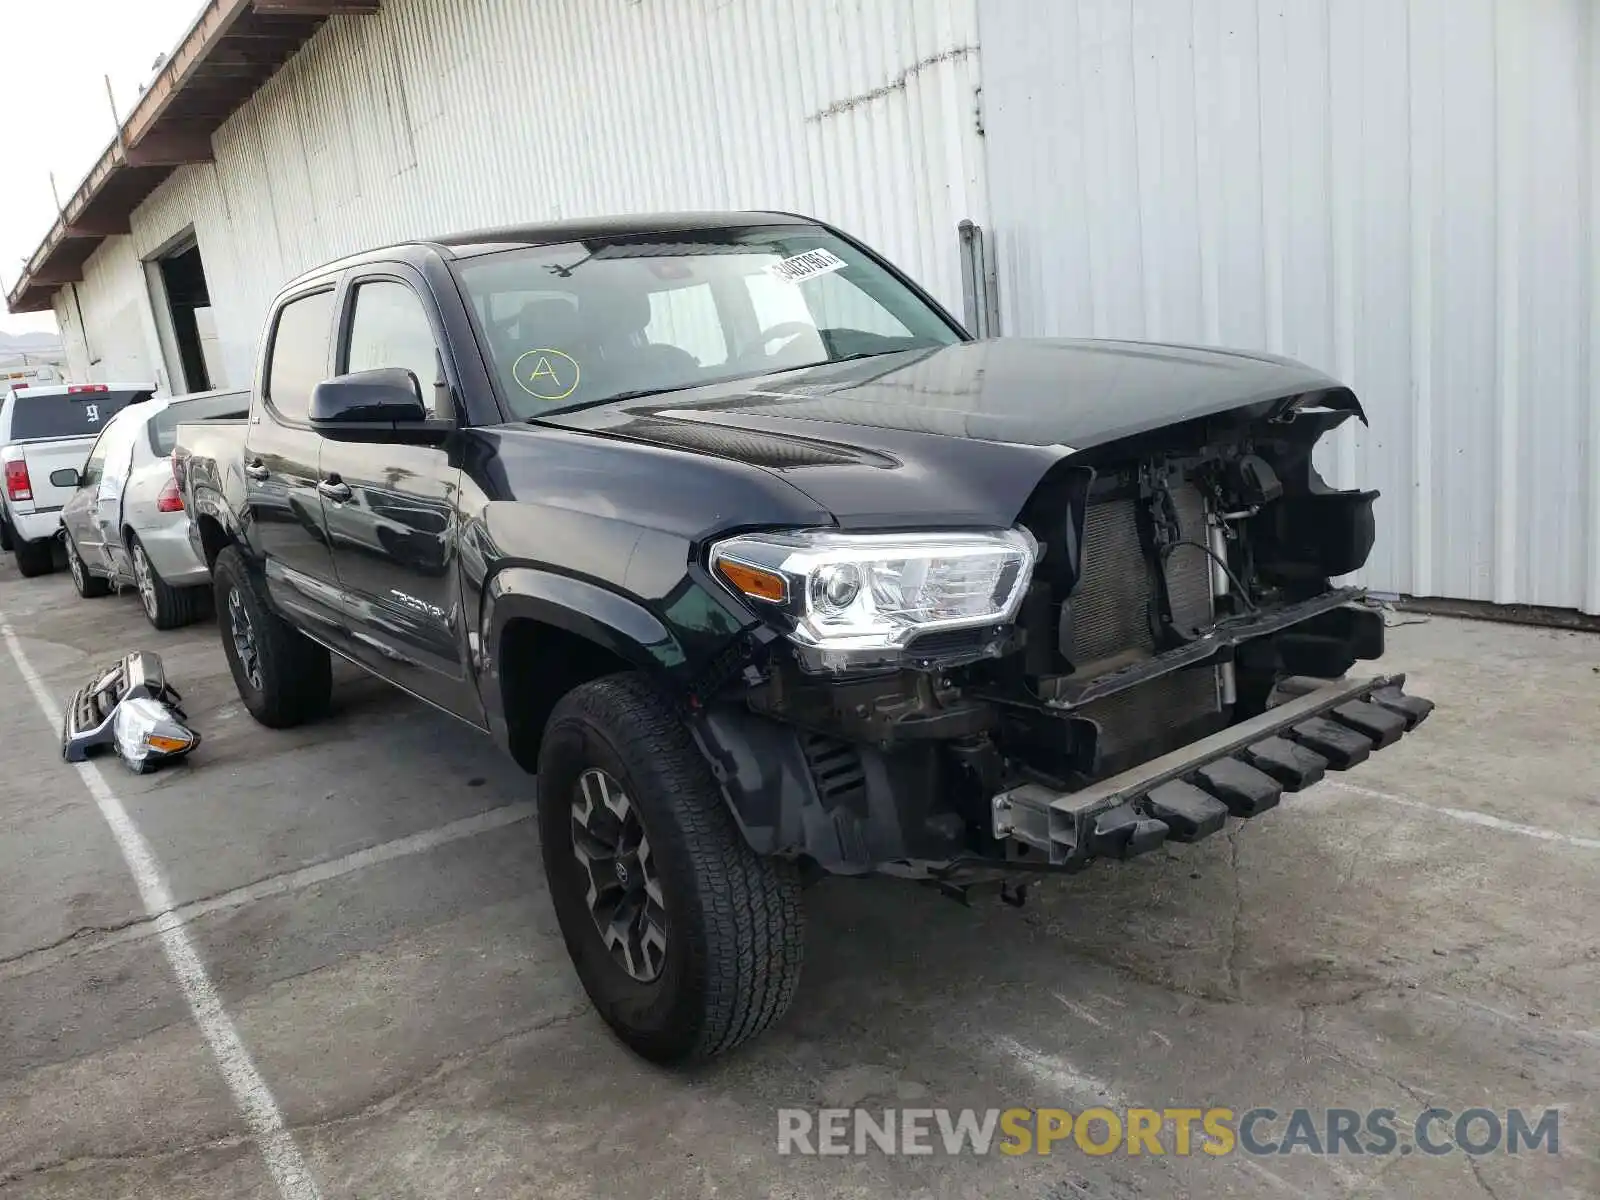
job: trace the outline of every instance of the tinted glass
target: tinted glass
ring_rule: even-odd
[[[286,305],[279,313],[269,360],[267,396],[278,413],[289,420],[304,421],[307,416],[312,388],[327,378],[334,294],[331,290],[299,298]]]
[[[396,281],[379,280],[360,284],[355,291],[354,309],[344,371],[353,372],[386,367],[403,367],[416,377],[422,395],[430,408],[438,369],[433,332],[421,300],[410,287]]]
[[[11,440],[20,441],[48,438],[95,435],[119,412],[131,403],[148,399],[152,392],[123,390],[15,397],[11,431]]]
[[[486,349],[509,406],[521,417],[598,402],[621,395],[673,390],[867,356],[922,350],[961,339],[939,314],[868,254],[817,227],[791,225],[633,236],[481,253],[462,257],[453,265],[481,328]]]
[[[170,455],[176,444],[177,424],[204,420],[247,417],[249,409],[249,392],[240,392],[199,399],[175,401],[151,418],[147,425],[148,440],[152,453],[159,458]]]

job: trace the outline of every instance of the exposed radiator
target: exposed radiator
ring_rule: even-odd
[[[1140,540],[1135,499],[1113,499],[1091,505],[1086,513],[1082,574],[1071,600],[1070,657],[1078,675],[1093,675],[1124,662],[1153,655],[1152,615],[1157,599]],[[1201,669],[1173,673],[1084,707],[1080,714],[1099,723],[1101,754],[1116,763],[1141,760],[1162,751],[1164,741],[1221,712],[1217,670]],[[1204,551],[1184,543],[1168,553],[1164,570],[1174,621],[1181,630],[1191,631],[1209,622],[1213,612],[1210,560]],[[1186,482],[1172,491],[1183,542],[1207,543],[1204,502],[1200,489]]]
[[[1090,505],[1086,514],[1081,582],[1072,595],[1071,660],[1078,670],[1093,673],[1096,663],[1133,652],[1153,654],[1152,614],[1156,599],[1139,536],[1135,499],[1113,499]],[[1182,544],[1170,551],[1165,564],[1167,588],[1174,619],[1180,629],[1192,630],[1209,622],[1213,609],[1209,556],[1194,545]],[[1182,541],[1206,546],[1207,535],[1203,497],[1197,487],[1186,483],[1173,490]]]

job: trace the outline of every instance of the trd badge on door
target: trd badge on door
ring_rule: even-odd
[[[429,615],[442,621],[446,615],[445,610],[441,607],[427,602],[394,589],[390,589],[390,594],[406,606]]]

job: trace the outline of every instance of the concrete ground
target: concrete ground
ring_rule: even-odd
[[[148,845],[200,964],[306,1164],[322,1197],[1025,1197],[1037,1200],[1133,1200],[1140,1197],[1595,1197],[1600,1183],[1600,636],[1434,619],[1394,629],[1388,662],[1441,705],[1435,719],[1395,748],[1225,835],[1042,887],[1021,913],[989,901],[967,910],[925,889],[886,881],[828,881],[809,893],[808,963],[796,1005],[778,1030],[724,1062],[686,1075],[651,1068],[620,1048],[585,1002],[562,948],[537,860],[529,778],[468,731],[372,681],[342,672],[328,722],[285,734],[259,729],[239,706],[210,622],[168,635],[150,631],[131,596],[79,601],[65,575],[21,581],[4,559],[0,617],[58,705],[90,669],[134,646],[159,650],[206,740],[187,766],[140,778],[107,761],[100,771]],[[9,655],[0,649],[0,1195],[7,1197],[275,1197],[281,1190],[188,1005],[112,832]],[[778,1107],[1084,1106],[1099,1103],[1164,1106],[1395,1108],[1403,1130],[1423,1108],[1560,1109],[1560,1154],[1090,1157],[1068,1144],[1049,1157],[778,1157]]]

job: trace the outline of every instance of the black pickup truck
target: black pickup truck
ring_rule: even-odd
[[[822,874],[883,873],[1019,898],[1021,881],[1203,837],[1393,743],[1432,709],[1395,678],[1346,674],[1383,651],[1383,615],[1331,580],[1360,568],[1374,542],[1374,492],[1331,490],[1311,465],[1318,438],[1363,410],[1350,390],[1298,363],[1265,354],[1113,341],[973,339],[917,285],[859,242],[819,221],[776,213],[659,215],[490,230],[388,247],[326,265],[289,283],[270,306],[248,421],[180,427],[176,459],[196,542],[214,573],[221,640],[245,705],[273,728],[313,719],[329,703],[331,651],[491,735],[536,776],[542,853],[559,921],[582,982],[605,1019],[642,1055],[671,1062],[719,1053],[767,1027],[790,1003],[801,969],[803,884]]]

